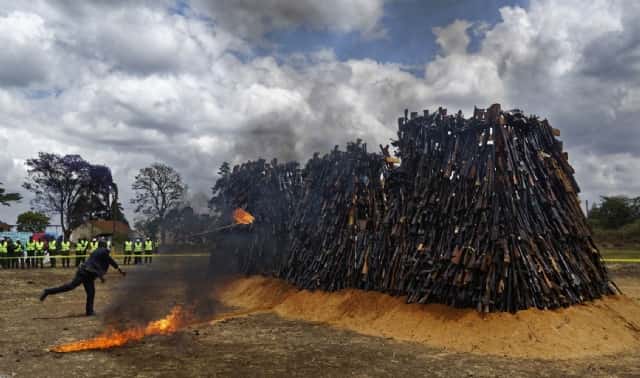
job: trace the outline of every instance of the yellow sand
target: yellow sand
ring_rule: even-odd
[[[436,304],[406,304],[405,299],[380,293],[351,289],[331,293],[320,291],[312,292],[298,289],[282,280],[256,276],[247,278],[238,278],[226,284],[216,295],[226,305],[240,307],[249,310],[256,309],[273,311],[282,317],[319,322],[369,335],[394,338],[398,340],[416,342],[453,351],[527,358],[560,359],[578,358],[619,353],[640,348],[640,305],[625,296],[611,296],[601,300],[560,310],[542,311],[536,309],[521,311],[514,315],[507,313],[480,314],[470,309],[458,309]]]

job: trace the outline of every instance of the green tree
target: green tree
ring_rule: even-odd
[[[616,229],[633,222],[638,217],[637,210],[633,208],[636,206],[635,199],[631,199],[625,196],[603,196],[601,203],[593,208],[589,214],[589,218],[594,225],[606,229]]]
[[[134,227],[136,231],[144,237],[155,238],[157,234],[160,227],[160,223],[158,219],[144,218],[139,218],[134,221]]]
[[[161,241],[164,245],[165,237],[165,230],[164,223],[166,215],[169,211],[178,207],[183,201],[186,187],[177,171],[173,168],[167,165],[154,162],[151,166],[141,169],[135,177],[132,187],[136,194],[135,198],[131,200],[131,203],[136,205],[135,212],[144,214],[148,220],[153,220],[158,222]]]
[[[17,219],[17,227],[18,231],[35,233],[36,232],[43,232],[47,227],[50,223],[49,217],[42,213],[32,211],[28,211],[19,215]]]
[[[32,204],[36,210],[49,214],[58,216],[63,234],[68,237],[73,227],[89,219],[100,218],[104,213],[109,214],[111,206],[108,199],[113,183],[111,172],[108,167],[91,164],[78,155],[69,155],[61,156],[56,154],[40,152],[37,158],[27,159],[28,177],[22,187],[34,193]]]
[[[21,200],[22,196],[18,193],[6,193],[5,189],[1,186],[2,184],[0,181],[0,204],[7,206],[10,206],[10,202],[17,202]]]

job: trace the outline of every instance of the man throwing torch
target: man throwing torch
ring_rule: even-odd
[[[106,242],[100,241],[97,249],[91,253],[86,262],[80,265],[77,270],[75,276],[72,281],[61,286],[45,289],[40,296],[40,300],[44,301],[48,295],[52,295],[72,290],[83,283],[87,295],[86,306],[86,316],[96,315],[93,309],[95,290],[94,282],[97,277],[104,283],[104,277],[110,265],[125,277],[126,272],[122,271],[110,255],[110,250],[106,248]]]

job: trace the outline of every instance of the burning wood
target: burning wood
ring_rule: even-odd
[[[185,312],[181,306],[175,306],[165,318],[151,322],[145,326],[137,327],[121,331],[114,331],[106,332],[94,338],[55,346],[49,350],[53,352],[63,353],[89,350],[108,349],[121,346],[131,342],[138,341],[147,336],[156,335],[165,335],[173,333],[188,325],[190,316]]]

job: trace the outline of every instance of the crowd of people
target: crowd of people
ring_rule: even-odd
[[[44,238],[36,240],[31,236],[25,244],[20,240],[13,240],[5,236],[0,242],[0,269],[20,269],[43,268],[47,265],[52,268],[57,267],[60,259],[60,266],[67,268],[71,267],[72,260],[74,260],[74,266],[77,267],[84,263],[87,256],[99,248],[100,242],[104,242],[111,249],[110,241],[81,238],[74,243],[61,237],[49,239]],[[126,240],[123,247],[125,265],[151,263],[153,255],[156,251],[156,245],[149,237],[145,240],[138,238]]]

